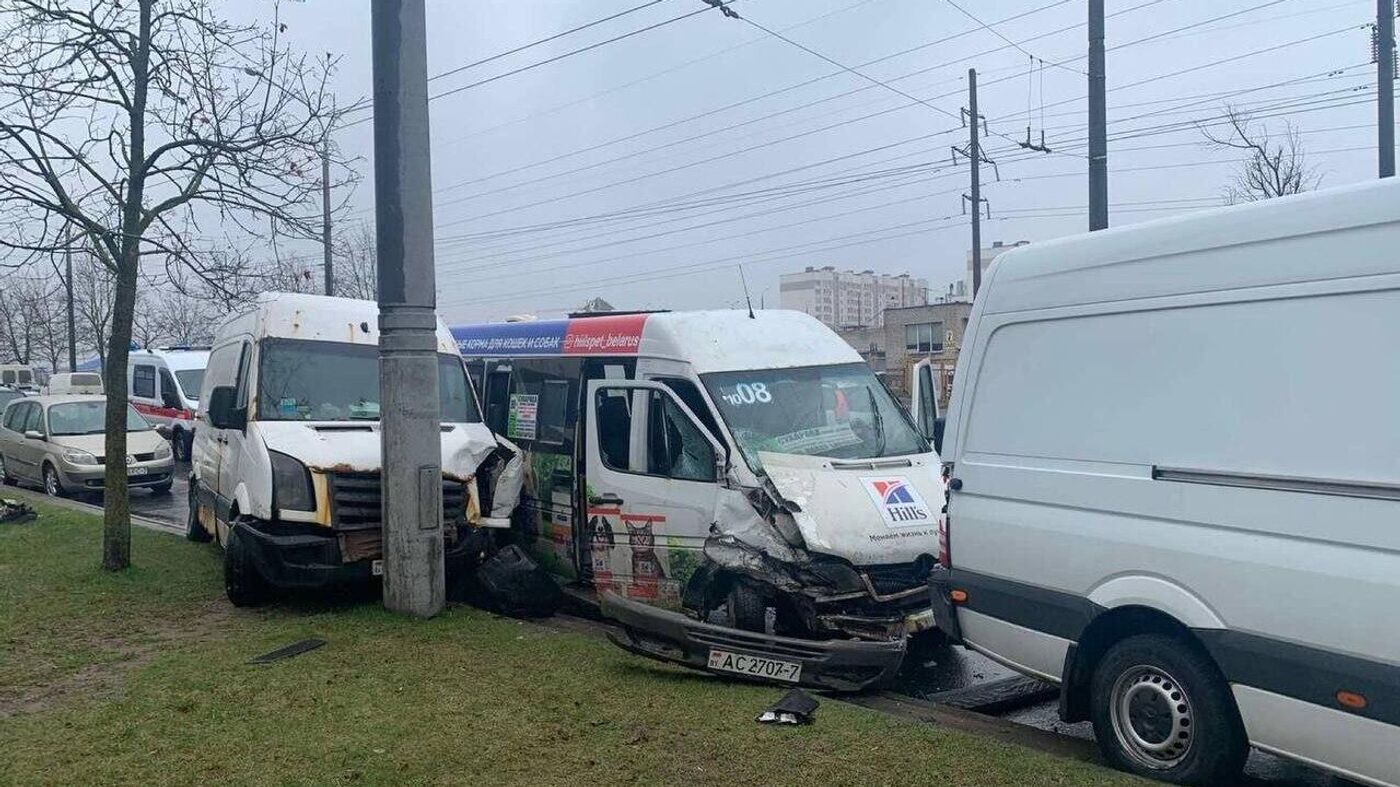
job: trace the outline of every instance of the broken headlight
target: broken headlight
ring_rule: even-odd
[[[269,451],[272,469],[273,493],[274,508],[301,511],[315,511],[315,500],[309,473],[304,464],[292,457],[281,453]]]

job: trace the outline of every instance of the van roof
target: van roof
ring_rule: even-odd
[[[984,315],[1111,301],[1148,298],[1342,277],[1400,272],[1394,250],[1400,231],[1400,180],[1388,179],[1252,203],[1213,209],[1017,247],[997,256],[978,301]],[[1260,253],[1261,247],[1285,239],[1303,240],[1305,245],[1292,244],[1285,254]],[[1332,236],[1341,230],[1368,228],[1349,240],[1345,251],[1338,249]]]
[[[759,310],[752,317],[744,310],[711,310],[592,316],[568,319],[468,325],[451,328],[463,356],[492,357],[584,355],[659,357],[689,362],[698,373],[862,362],[859,353],[826,326],[806,313],[783,310]]]
[[[297,293],[265,292],[257,295],[246,309],[234,315],[221,326],[217,333],[219,340],[231,335],[247,334],[257,338],[281,338],[379,345],[378,304],[374,301]],[[438,352],[456,354],[456,344],[444,323],[438,319],[436,335]]]
[[[202,369],[208,365],[209,349],[173,349],[159,348],[155,349],[132,350],[129,354],[129,363],[138,361],[144,358],[154,358],[162,360],[171,370]]]

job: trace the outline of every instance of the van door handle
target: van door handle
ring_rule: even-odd
[[[612,493],[604,493],[604,494],[589,497],[588,502],[592,505],[598,505],[621,506],[624,501],[619,497]]]

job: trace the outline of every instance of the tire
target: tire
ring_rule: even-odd
[[[271,589],[248,556],[246,547],[236,528],[230,527],[224,554],[224,577],[226,594],[230,602],[237,607],[250,607],[259,605],[267,601],[271,595]]]
[[[767,602],[763,597],[742,583],[736,583],[728,598],[728,622],[731,627],[747,631],[767,633]]]
[[[68,491],[64,488],[56,470],[53,465],[46,462],[43,466],[42,474],[45,493],[51,497],[56,497],[61,498],[68,497]]]
[[[1184,785],[1213,785],[1231,782],[1239,776],[1249,751],[1243,725],[1228,686],[1216,665],[1200,647],[1182,638],[1161,634],[1131,636],[1111,646],[1097,665],[1091,681],[1091,713],[1095,735],[1104,756],[1118,769],[1153,779]]]
[[[173,455],[174,461],[188,461],[189,458],[187,445],[185,439],[185,431],[182,429],[176,429],[171,435],[170,440],[171,448]]]
[[[185,537],[190,541],[198,543],[207,543],[213,538],[198,521],[197,495],[196,490],[197,483],[192,476],[189,480],[188,509]]]
[[[15,485],[17,482],[15,478],[10,475],[3,455],[0,455],[0,484],[11,486]]]

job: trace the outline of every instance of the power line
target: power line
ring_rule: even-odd
[[[994,26],[983,21],[965,9],[954,0],[945,0],[946,3],[978,25],[982,29],[986,30],[1027,56],[1045,63],[1043,59],[1026,49],[1017,42],[1013,41],[998,30]],[[1082,71],[1057,63],[1049,63],[1051,65],[1079,75],[1087,75]]]

